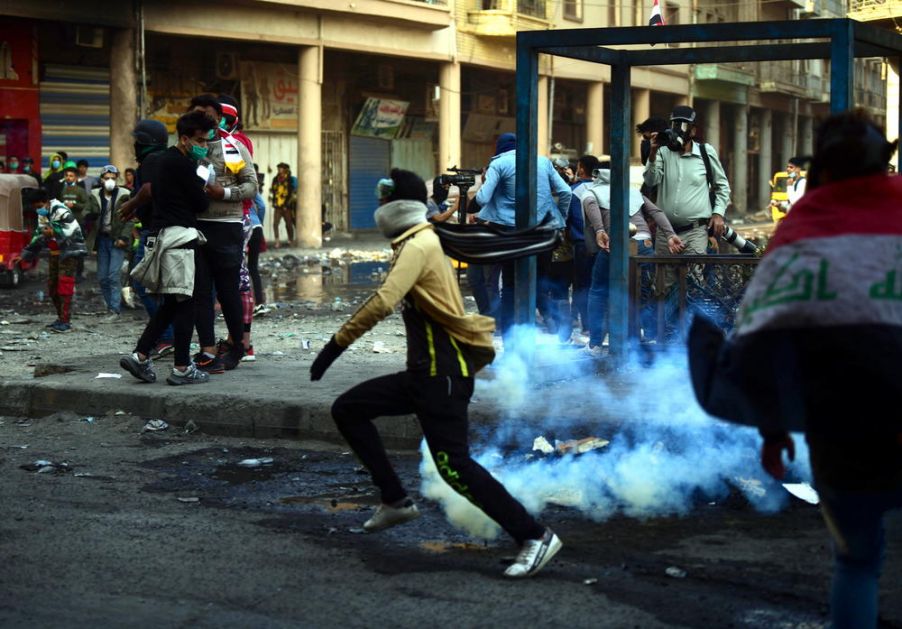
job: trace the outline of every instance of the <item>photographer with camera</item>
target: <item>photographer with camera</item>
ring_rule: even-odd
[[[645,186],[658,186],[657,205],[662,209],[682,242],[681,254],[706,255],[709,235],[719,238],[723,236],[726,228],[724,218],[730,199],[730,186],[716,151],[712,146],[694,139],[697,131],[695,110],[687,106],[676,106],[670,117],[670,127],[660,132],[651,133],[651,150],[643,175]],[[660,231],[656,234],[655,249],[657,255],[671,254],[666,235]],[[659,288],[659,293],[665,293],[675,281],[675,271],[665,267],[663,283]]]

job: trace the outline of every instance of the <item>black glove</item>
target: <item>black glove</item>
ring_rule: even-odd
[[[312,381],[317,381],[321,379],[329,367],[343,352],[346,349],[338,344],[333,336],[324,348],[319,353],[311,366],[310,371]]]

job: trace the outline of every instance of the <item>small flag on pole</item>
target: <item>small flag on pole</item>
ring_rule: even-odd
[[[658,0],[654,0],[651,14],[649,19],[648,26],[661,26],[665,25],[665,24],[660,8]]]

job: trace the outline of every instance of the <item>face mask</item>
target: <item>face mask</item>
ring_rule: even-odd
[[[223,130],[227,130],[227,125],[225,117],[221,118],[219,124],[219,128]]]
[[[18,162],[10,162],[10,166],[9,164],[11,170],[14,171],[18,170],[19,164]]]
[[[26,173],[30,173],[32,169],[32,168],[30,164],[26,164],[23,168],[23,172]]]
[[[66,180],[65,183],[66,186],[75,186],[77,182],[75,181],[70,181]]]
[[[208,134],[207,139],[210,140],[214,140],[216,137],[216,129],[211,129]]]
[[[52,160],[51,162],[51,166],[53,169],[57,169],[60,167],[61,163],[59,160]]]
[[[206,158],[208,154],[208,148],[197,145],[192,144],[190,147],[189,152],[190,157],[196,161],[202,159]]]
[[[116,181],[113,179],[105,179],[103,185],[105,189],[105,190],[110,192],[114,190],[116,187]]]

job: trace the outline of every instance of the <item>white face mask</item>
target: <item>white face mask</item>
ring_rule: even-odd
[[[113,179],[105,179],[103,185],[106,191],[111,192],[116,188],[116,181]]]

